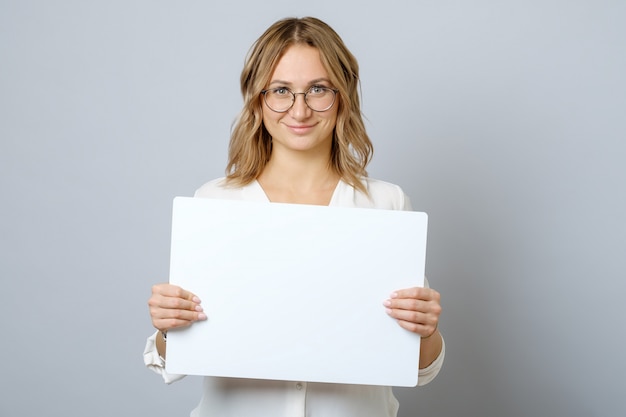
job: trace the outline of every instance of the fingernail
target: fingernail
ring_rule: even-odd
[[[387,299],[387,300],[384,301],[383,304],[384,305],[388,307],[391,306],[391,301]]]
[[[390,296],[392,298],[396,298],[398,296],[397,292],[393,292]]]
[[[200,312],[204,311],[203,310],[202,306],[198,305],[196,305],[195,308],[196,311]]]
[[[207,318],[207,316],[203,313],[199,313],[198,316],[198,320],[206,320]]]
[[[392,312],[392,310],[388,308],[384,310],[386,311],[386,313],[390,315]]]
[[[196,296],[194,296],[192,300],[194,302],[199,304],[200,302],[201,304],[201,300]]]

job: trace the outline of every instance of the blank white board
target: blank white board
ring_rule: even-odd
[[[200,298],[208,319],[184,329],[168,332],[167,360],[166,369],[170,373],[246,378],[414,387],[417,383],[420,337],[403,329],[386,313],[382,303],[395,290],[423,285],[426,247],[427,214],[415,212],[176,197],[173,206],[170,282],[193,292]]]

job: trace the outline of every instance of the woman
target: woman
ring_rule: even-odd
[[[241,76],[241,86],[245,105],[232,131],[226,177],[209,182],[196,191],[195,197],[251,200],[286,203],[410,210],[409,200],[398,186],[368,178],[365,170],[372,153],[372,146],[363,124],[358,93],[358,64],[335,31],[319,19],[284,19],[274,24],[253,44]],[[341,416],[375,417],[397,416],[398,404],[390,387],[205,377],[203,398],[191,416],[305,416],[334,417]],[[380,308],[395,319],[400,326],[421,336],[419,385],[426,384],[436,376],[442,364],[445,348],[437,325],[441,310],[438,292],[427,288],[398,289]],[[158,331],[148,339],[144,356],[146,365],[161,375],[168,384],[183,376],[165,373],[166,335],[168,329],[187,326],[206,318],[200,300],[189,290],[166,284],[154,285],[148,302],[153,325]]]

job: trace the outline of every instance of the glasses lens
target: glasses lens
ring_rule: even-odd
[[[277,88],[275,89],[267,90],[264,95],[267,106],[274,111],[279,112],[285,112],[290,109],[294,101],[294,96],[288,89],[284,88]]]
[[[317,87],[313,86],[307,93],[305,97],[306,102],[309,107],[313,110],[319,112],[328,110],[334,104],[335,96],[335,91],[329,88],[325,87]]]

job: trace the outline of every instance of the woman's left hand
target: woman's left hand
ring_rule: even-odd
[[[424,338],[431,336],[437,330],[439,319],[442,309],[440,303],[440,293],[430,288],[416,287],[396,291],[391,294],[390,298],[384,301],[387,314],[397,320],[399,325],[405,329],[418,334]]]

